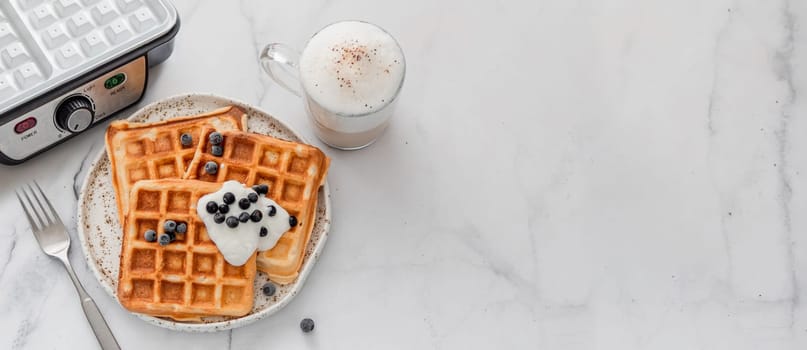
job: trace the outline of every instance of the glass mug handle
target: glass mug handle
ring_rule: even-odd
[[[287,45],[280,43],[272,43],[265,46],[261,52],[259,58],[263,69],[275,82],[290,92],[300,97],[302,96],[299,75],[299,68],[298,63],[300,54],[292,48]]]

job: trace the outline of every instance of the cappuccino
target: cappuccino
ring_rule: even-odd
[[[301,55],[299,63],[300,82],[305,93],[306,105],[318,135],[323,141],[337,148],[351,149],[360,148],[373,142],[386,128],[405,75],[405,60],[401,48],[392,36],[377,26],[360,21],[346,21],[336,23],[324,28],[311,38]]]

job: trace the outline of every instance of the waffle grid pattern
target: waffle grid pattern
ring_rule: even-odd
[[[45,78],[41,68],[33,58],[31,48],[22,41],[18,31],[13,27],[6,14],[2,12],[2,8],[0,8],[0,101],[4,100],[13,96],[23,90],[40,82],[44,81]]]
[[[130,190],[137,181],[144,180],[170,178],[182,178],[196,151],[203,129],[207,125],[217,125],[221,128],[242,129],[244,112],[236,107],[229,107],[198,116],[178,118],[167,122],[143,123],[116,122],[111,125],[107,133],[107,148],[113,170],[113,178],[122,222],[128,208]],[[181,145],[180,136],[184,133],[190,133],[193,141],[191,146],[185,147]]]
[[[318,189],[322,183],[328,164],[328,160],[321,151],[312,146],[284,141],[262,135],[224,131],[223,155],[220,157],[212,156],[207,135],[213,131],[206,129],[202,137],[202,141],[187,173],[186,178],[218,183],[235,180],[250,186],[257,184],[266,184],[270,188],[267,196],[273,199],[291,214],[298,218],[299,224],[281,237],[274,249],[258,254],[258,268],[269,274],[274,281],[280,283],[290,283],[296,278],[298,269],[301,264],[312,227]],[[217,174],[212,175],[205,173],[204,164],[210,161],[216,162],[219,166]]]
[[[166,19],[165,13],[155,1],[135,0],[12,0],[6,4],[0,4],[0,82],[0,102],[17,96],[53,77],[57,77],[104,54],[126,50],[140,38],[148,35]],[[11,20],[11,16],[18,16],[22,22]]]
[[[125,146],[126,158],[132,160],[125,168],[124,181],[130,183],[146,179],[180,178],[192,159],[201,133],[200,126],[191,125],[181,129],[166,128],[167,130],[157,132],[154,140],[135,135],[121,139]],[[186,147],[181,145],[180,136],[184,133],[190,133],[193,138],[193,145]]]
[[[211,314],[237,316],[248,312],[252,305],[255,272],[255,257],[242,266],[235,266],[228,264],[208,236],[204,226],[195,213],[195,204],[202,195],[215,191],[218,186],[194,181],[177,180],[173,181],[143,181],[136,184],[131,193],[132,209],[125,226],[121,256],[121,273],[119,281],[119,298],[122,304],[131,310],[156,315],[176,316],[205,315]],[[149,228],[159,232],[166,219],[189,223],[186,234],[177,234],[177,240],[165,246],[144,240],[142,233]]]

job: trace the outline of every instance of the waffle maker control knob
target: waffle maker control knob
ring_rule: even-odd
[[[75,133],[83,131],[91,125],[93,120],[94,114],[92,101],[87,97],[79,95],[70,97],[62,102],[56,110],[55,121],[60,128]]]

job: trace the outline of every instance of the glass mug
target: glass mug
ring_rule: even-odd
[[[332,147],[344,150],[355,150],[369,146],[382,134],[388,125],[404,81],[405,71],[405,60],[399,44],[391,35],[379,27],[366,22],[356,21],[340,21],[327,26],[311,36],[301,54],[285,44],[275,43],[267,45],[260,54],[261,65],[267,74],[282,87],[303,99],[309,118],[314,126],[315,133],[320,140]]]

